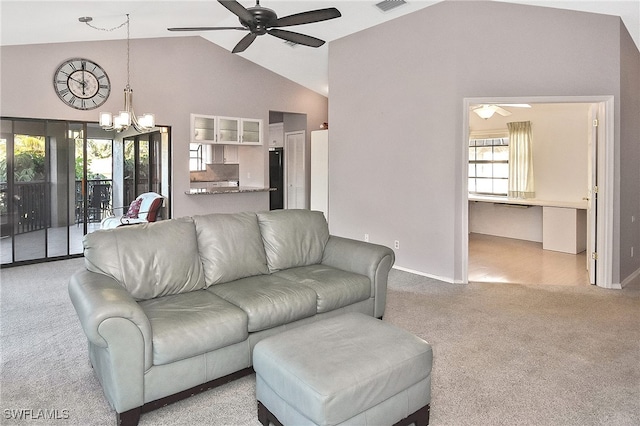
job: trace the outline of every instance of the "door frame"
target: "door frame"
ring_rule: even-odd
[[[613,256],[613,230],[614,150],[615,135],[614,126],[614,96],[559,96],[543,97],[529,96],[527,97],[476,97],[463,99],[463,114],[462,145],[460,151],[460,190],[459,199],[461,210],[459,229],[460,229],[461,276],[463,284],[468,284],[469,254],[469,241],[468,174],[468,156],[469,120],[470,106],[474,104],[537,103],[587,103],[598,104],[600,112],[597,147],[598,156],[597,173],[598,186],[597,221],[597,244],[598,264],[596,276],[596,285],[600,287],[621,289],[621,284],[614,284],[612,278]]]

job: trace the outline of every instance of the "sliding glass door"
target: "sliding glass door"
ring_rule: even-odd
[[[55,257],[69,253],[69,241],[68,226],[70,222],[69,209],[71,205],[68,190],[73,180],[72,170],[73,160],[71,145],[67,133],[67,124],[63,122],[51,122],[40,120],[10,120],[2,119],[1,124],[0,173],[2,232],[0,243],[0,260],[2,264],[28,261],[49,257]]]
[[[167,194],[170,178],[170,170],[168,166],[169,153],[168,134],[164,128],[154,132],[125,137],[124,141],[123,154],[124,188],[123,205],[127,206],[139,195],[148,192],[155,192],[159,194]],[[166,219],[169,206],[169,200],[165,200],[165,203],[158,216]]]
[[[102,130],[97,124],[54,120],[19,119],[1,118],[0,126],[0,267],[81,255],[83,251],[82,240],[83,236],[100,228],[101,219],[111,214],[128,197],[135,197],[138,193],[156,190],[167,198],[162,218],[168,218],[169,182],[169,132],[167,127],[145,135],[133,135],[135,155],[129,171],[123,153],[126,138],[116,133]],[[129,179],[133,185],[128,193]]]

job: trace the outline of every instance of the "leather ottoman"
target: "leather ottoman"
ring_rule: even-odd
[[[264,425],[332,425],[354,424],[363,425],[401,425],[414,423],[419,426],[428,424],[431,386],[432,352],[431,345],[419,338],[386,322],[358,313],[349,313],[298,327],[260,341],[254,348],[253,365],[256,375],[256,395],[258,402],[258,419]]]

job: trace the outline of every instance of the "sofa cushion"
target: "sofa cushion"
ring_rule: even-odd
[[[188,293],[163,297],[140,302],[140,305],[151,323],[153,348],[153,365],[162,365],[201,354],[246,340],[248,336],[247,327],[247,316],[242,310],[217,296],[205,290],[201,290]]]
[[[241,278],[268,273],[267,262],[256,214],[247,212],[235,214],[213,214],[194,217],[200,255],[204,268],[206,286],[232,281]]]
[[[248,331],[253,332],[267,329],[292,322],[300,319],[316,315],[316,293],[309,287],[298,285],[283,278],[271,275],[262,275],[242,279],[232,282],[212,286],[206,289],[242,309],[248,315]]]
[[[329,238],[329,232],[327,223],[322,212],[292,209],[293,210],[278,210],[257,213],[270,273],[289,268],[317,264],[321,262],[325,246]]]
[[[87,234],[83,239],[86,268],[90,271],[104,274],[113,278],[126,288],[135,299],[142,300],[201,289],[205,286],[204,273],[199,256],[194,223],[189,217],[171,220],[100,230]]]
[[[337,269],[330,266],[320,265],[312,265],[285,270],[275,273],[274,275],[293,281],[301,285],[307,286],[314,290],[317,295],[317,312],[321,313],[328,312],[367,299],[371,297],[371,284],[369,278],[363,275],[353,273]]]

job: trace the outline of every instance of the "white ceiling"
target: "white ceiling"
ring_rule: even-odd
[[[145,0],[107,1],[94,0],[58,1],[53,0],[43,1],[24,0],[14,1],[0,0],[0,45],[12,45],[119,39],[126,39],[126,28],[109,31],[99,31],[79,22],[78,17],[92,16],[94,26],[107,29],[113,28],[124,22],[126,13],[130,14],[131,38],[173,37],[198,35],[229,50],[246,34],[240,31],[221,31],[176,33],[167,31],[167,27],[213,26],[238,26],[238,19],[215,0],[177,0],[167,1]],[[406,5],[385,13],[373,6],[381,0],[296,0],[262,0],[261,5],[275,10],[279,17],[314,9],[337,6],[343,17],[329,21],[293,27],[290,29],[323,39],[328,42],[437,3],[429,0],[408,0]],[[290,47],[277,38],[266,35],[257,39],[241,56],[324,95],[328,95],[328,43],[317,49],[300,46]],[[593,1],[573,0],[556,1],[552,0],[509,0],[508,2],[576,10],[620,16],[636,44],[640,47],[640,0],[597,0]],[[255,0],[239,0],[247,8],[255,5]]]

